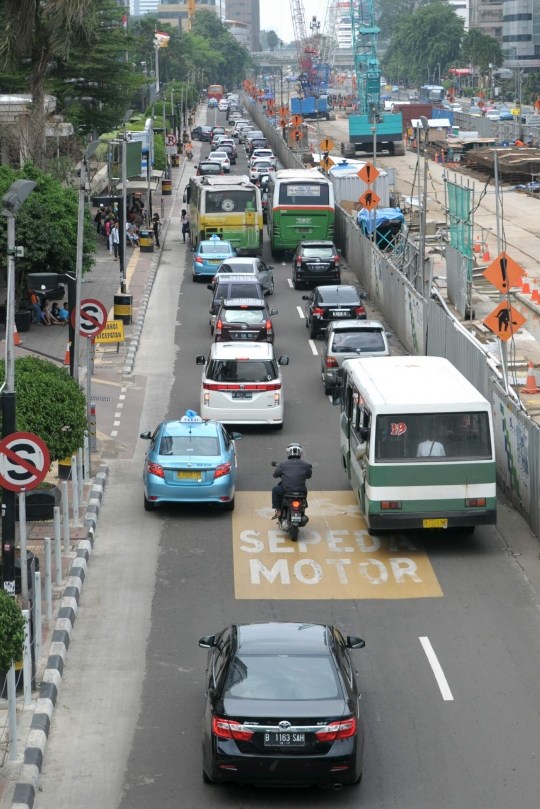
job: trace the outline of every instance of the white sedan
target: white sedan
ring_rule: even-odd
[[[223,151],[217,150],[210,153],[207,159],[212,162],[219,162],[222,168],[225,173],[230,173],[230,160],[228,154]]]
[[[261,176],[269,174],[269,172],[275,172],[275,168],[271,161],[266,159],[258,159],[250,166],[249,170],[249,174],[250,180],[254,181],[258,180]]]

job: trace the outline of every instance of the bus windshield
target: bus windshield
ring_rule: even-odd
[[[382,462],[438,462],[468,460],[491,460],[492,454],[489,420],[487,412],[457,412],[455,413],[431,413],[378,415],[376,421],[375,450],[375,460]]]
[[[306,182],[304,183],[295,182],[281,183],[279,193],[279,205],[302,206],[319,206],[329,205],[329,187],[327,184],[315,182]]]
[[[243,213],[249,210],[256,211],[256,193],[254,190],[244,189],[246,190],[207,191],[206,196],[206,213]]]

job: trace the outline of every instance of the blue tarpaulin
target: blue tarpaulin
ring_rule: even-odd
[[[402,223],[404,220],[404,216],[399,208],[380,208],[376,210],[376,228],[378,228],[386,223],[398,221]],[[364,232],[371,233],[373,232],[373,211],[362,209],[358,214],[357,222],[363,228]]]

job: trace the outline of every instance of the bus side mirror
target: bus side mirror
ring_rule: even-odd
[[[367,441],[367,440],[369,436],[369,429],[365,428],[360,428],[360,436],[363,442]]]
[[[332,395],[332,404],[335,405],[340,405],[341,403],[341,386],[336,386],[333,388]]]

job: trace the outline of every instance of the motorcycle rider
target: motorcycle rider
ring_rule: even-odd
[[[191,160],[193,156],[193,145],[191,141],[191,139],[186,145],[186,154],[188,158],[188,160]]]
[[[281,482],[272,488],[272,507],[276,510],[272,519],[277,519],[281,512],[282,497],[288,492],[297,492],[300,494],[307,494],[306,480],[312,478],[312,469],[311,465],[302,459],[303,450],[300,444],[293,442],[287,446],[287,460],[277,465],[274,470],[273,475],[274,478],[281,478]]]

